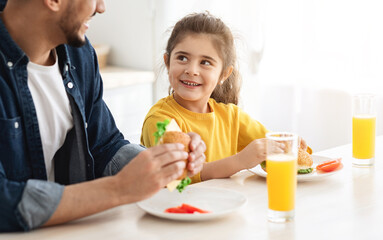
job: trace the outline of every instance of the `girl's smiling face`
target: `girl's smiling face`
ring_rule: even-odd
[[[212,93],[219,81],[224,80],[221,76],[223,66],[223,62],[214,46],[213,38],[208,34],[189,34],[177,44],[171,53],[169,64],[167,67],[168,71],[170,84],[174,90],[174,98],[183,107],[191,111],[203,113],[210,112],[207,103]],[[164,57],[165,63],[169,56],[165,53]]]

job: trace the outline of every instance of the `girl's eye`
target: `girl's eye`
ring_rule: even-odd
[[[202,60],[201,63],[203,65],[205,65],[208,66],[212,64],[210,62],[206,60]]]
[[[181,55],[177,57],[177,59],[184,62],[187,61],[187,57]]]

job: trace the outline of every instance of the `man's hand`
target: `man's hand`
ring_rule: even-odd
[[[119,194],[121,197],[122,202],[129,203],[143,200],[150,197],[161,189],[168,183],[178,178],[183,172],[185,168],[185,164],[184,159],[188,158],[188,153],[185,152],[183,144],[161,144],[161,145],[150,148],[140,153],[116,175]]]
[[[51,218],[43,225],[47,226],[66,222],[83,217],[123,204],[131,203],[143,200],[150,197],[157,192],[167,184],[181,176],[185,168],[185,163],[184,159],[188,158],[190,162],[188,168],[190,172],[195,174],[202,169],[202,165],[205,159],[204,154],[206,147],[198,134],[193,133],[189,133],[192,139],[190,145],[191,154],[185,153],[183,144],[163,144],[145,150],[141,152],[115,176],[106,177],[82,183],[70,185],[65,187],[62,198],[59,205]]]

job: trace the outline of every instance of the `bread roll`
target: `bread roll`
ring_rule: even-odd
[[[300,148],[299,147],[298,154],[298,170],[303,169],[307,169],[312,167],[313,161],[311,156],[308,152],[303,150]],[[266,173],[266,161],[264,161],[260,164],[262,168]]]
[[[185,133],[177,131],[166,131],[162,137],[161,142],[161,143],[165,144],[166,143],[180,143],[184,145],[184,150],[189,153],[190,152],[189,147],[190,142],[191,140],[190,136]],[[185,167],[184,173],[177,179],[180,180],[181,180],[187,176],[187,170]],[[186,159],[184,160],[187,167],[188,161],[187,159]]]
[[[311,156],[308,152],[303,150],[300,148],[299,147],[298,156],[298,169],[304,169],[311,168],[313,161]]]

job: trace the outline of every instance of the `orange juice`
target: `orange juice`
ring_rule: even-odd
[[[374,158],[375,150],[375,140],[376,116],[370,116],[354,116],[353,119],[353,157],[359,159],[369,159]]]
[[[269,209],[276,211],[289,211],[294,210],[295,202],[295,198],[297,179],[296,181],[297,169],[297,157],[292,155],[280,154],[274,154],[267,157],[266,165],[267,167],[267,185],[268,189]]]

